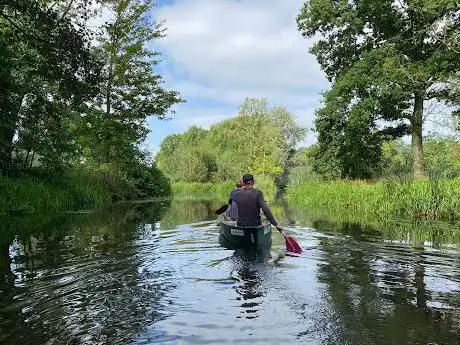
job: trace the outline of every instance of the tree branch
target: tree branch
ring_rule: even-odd
[[[62,15],[59,21],[59,22],[62,21],[67,14],[70,10],[71,7],[75,0],[70,0],[69,4]]]
[[[42,42],[43,43],[48,44],[49,42],[41,37],[33,35],[31,35],[25,30],[16,24],[11,18],[4,14],[5,13],[0,12],[0,17],[2,17],[8,21],[13,27],[24,35],[25,35],[32,39],[36,39]]]

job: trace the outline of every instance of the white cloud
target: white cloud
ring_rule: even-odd
[[[231,117],[235,116],[237,112],[225,107],[193,107],[181,106],[178,110],[178,116],[175,116],[172,120],[173,125],[185,131],[189,127],[193,125],[208,129],[212,124]]]
[[[205,127],[224,118],[236,115],[239,106],[246,96],[267,98],[271,104],[285,106],[297,116],[300,124],[311,126],[314,116],[314,109],[319,106],[322,91],[326,90],[329,86],[314,57],[307,52],[312,43],[302,38],[297,29],[295,19],[304,0],[178,0],[171,4],[162,6],[158,9],[157,18],[166,20],[167,37],[158,42],[173,67],[165,77],[168,87],[179,90],[185,99],[195,105],[183,104],[176,106],[177,112],[172,123],[182,127],[193,124],[201,125]],[[206,107],[210,101],[218,101],[221,106]],[[196,107],[197,101],[201,106]]]
[[[298,87],[314,84],[324,85],[325,81],[313,56],[308,53],[309,42],[303,39],[297,29],[295,20],[303,1],[275,0],[201,0],[187,1],[183,0],[160,9],[159,17],[166,20],[168,37],[160,43],[168,52],[174,61],[187,71],[193,80],[204,82],[223,87],[262,87],[266,89],[274,89]]]
[[[108,22],[113,22],[115,19],[115,14],[106,6],[102,6],[100,3],[96,2],[90,4],[89,10],[94,14],[87,21],[85,26],[94,34],[96,35],[92,42],[91,40],[91,45],[95,46],[99,46],[98,36],[106,34],[103,29],[103,26]]]

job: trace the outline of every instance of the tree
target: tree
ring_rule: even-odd
[[[264,98],[260,99],[248,97],[247,96],[241,105],[240,104],[239,115],[242,116],[250,116],[265,115],[269,112],[268,105],[268,101]]]
[[[276,183],[279,188],[286,188],[291,171],[290,171],[294,164],[294,156],[296,152],[297,146],[305,137],[307,132],[306,128],[299,126],[296,121],[295,116],[282,106],[275,106],[269,112],[268,116],[277,128],[280,134],[278,137],[278,146],[281,150],[281,164],[283,167],[283,172],[276,177]]]
[[[222,121],[213,125],[208,131],[194,126],[190,128],[183,134],[167,136],[160,145],[160,150],[156,157],[157,166],[169,177],[174,181],[201,182],[211,181],[218,182],[233,180],[247,172],[251,172],[257,175],[265,175],[272,178],[281,174],[295,151],[295,147],[304,136],[305,130],[296,124],[294,116],[282,107],[269,108],[267,100],[246,98],[240,109],[239,115],[233,118]]]
[[[66,8],[63,1],[20,0],[0,1],[0,73],[2,81],[0,87],[0,111],[2,118],[0,125],[0,163],[7,164],[11,161],[11,156],[14,146],[14,139],[18,129],[19,115],[22,106],[27,105],[26,98],[36,96],[38,92],[46,92],[48,98],[52,97],[68,107],[77,107],[92,94],[97,86],[100,67],[96,59],[92,55],[89,48],[90,36],[84,27],[78,24],[78,20],[70,17]],[[78,0],[74,3],[79,5],[80,16],[84,18],[88,11],[89,0]],[[53,114],[58,117],[63,114]]]
[[[174,155],[180,144],[182,139],[182,134],[175,134],[173,135],[169,135],[164,138],[160,145],[160,149],[155,158],[156,165],[165,175],[174,180],[175,172],[179,169],[178,162],[174,159]]]
[[[277,106],[270,108],[267,100],[263,98],[261,99],[246,97],[240,108],[239,116],[259,116],[271,122],[277,128],[276,135],[266,133],[271,137],[267,140],[271,140],[276,136],[278,148],[276,151],[279,155],[280,163],[282,170],[281,174],[277,174],[276,181],[277,185],[282,188],[286,187],[290,168],[297,144],[305,138],[306,133],[306,129],[298,125],[293,114],[288,111],[285,107]],[[264,154],[256,156],[255,160],[265,158]],[[264,148],[264,143],[260,143],[260,147]],[[265,166],[269,163],[267,161],[261,165]]]
[[[239,167],[240,170],[237,176],[249,171],[259,174],[266,175],[278,174],[282,171],[281,150],[278,145],[279,141],[280,133],[273,122],[265,115],[260,114],[252,116],[240,116],[227,120],[221,122],[212,126],[210,130],[210,142],[218,154],[217,158],[218,176],[225,180],[228,173],[224,167],[230,163],[235,164],[231,170],[235,172],[235,167]],[[231,152],[234,160],[230,160],[228,156],[222,154],[226,152]],[[231,178],[234,179],[235,175]]]
[[[42,89],[36,88],[33,93],[29,93],[24,99],[18,115],[17,129],[18,139],[15,146],[16,160],[19,160],[21,153],[26,153],[21,162],[26,166],[31,166],[34,162],[34,158],[37,158],[43,166],[56,168],[62,167],[64,163],[70,163],[75,161],[78,157],[75,144],[75,140],[72,135],[71,128],[71,123],[73,111],[58,95],[45,88]]]
[[[107,0],[104,4],[109,7],[114,16],[113,20],[103,26],[104,33],[99,40],[99,45],[96,52],[104,63],[102,88],[92,107],[81,116],[80,127],[84,140],[80,141],[81,150],[89,153],[93,161],[99,164],[104,163],[129,165],[131,161],[136,159],[139,144],[145,139],[149,131],[147,127],[147,118],[152,115],[163,119],[167,116],[174,104],[182,101],[177,91],[170,91],[163,88],[161,76],[155,73],[155,67],[159,63],[158,54],[149,48],[151,42],[164,36],[162,25],[153,22],[151,12],[154,5],[153,0]]]
[[[398,2],[387,0],[344,1],[322,0],[311,0],[305,4],[297,18],[298,28],[304,37],[321,36],[311,50],[333,85],[331,92],[339,99],[334,100],[326,95],[325,110],[329,107],[335,108],[336,114],[327,114],[323,112],[319,121],[338,121],[340,130],[336,135],[341,136],[347,135],[348,122],[357,117],[369,117],[362,124],[367,123],[368,131],[361,140],[374,134],[380,122],[393,125],[384,129],[382,134],[387,137],[396,137],[405,134],[408,129],[412,136],[413,172],[415,178],[424,177],[422,134],[425,102],[431,99],[445,99],[451,84],[451,76],[460,66],[459,53],[446,44],[457,37],[460,29],[457,0],[440,0],[420,1],[402,0]],[[335,133],[334,125],[324,127],[320,124],[317,129],[320,134],[319,141],[321,145],[321,131],[330,130]],[[343,151],[345,146],[338,142],[339,147]],[[354,113],[354,108],[360,108],[358,114]],[[352,137],[348,135],[348,144],[352,141]],[[356,149],[361,150],[363,145],[357,145]],[[442,37],[437,33],[442,28]],[[359,150],[354,155],[359,156]]]
[[[405,143],[400,139],[397,140],[387,141],[382,145],[382,158],[380,164],[382,176],[389,177],[405,178],[410,175],[411,171],[412,162],[411,149],[410,145]]]
[[[381,142],[388,137],[398,136],[404,133],[406,129],[404,125],[379,131],[376,125],[374,117],[375,101],[369,98],[364,99],[358,102],[352,107],[347,106],[349,100],[347,96],[348,85],[338,82],[334,88],[325,94],[325,106],[317,111],[315,125],[318,135],[318,149],[315,156],[315,171],[328,178],[370,178],[376,175],[381,157]]]

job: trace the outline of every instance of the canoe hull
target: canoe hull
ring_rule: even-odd
[[[269,258],[272,241],[272,231],[270,223],[255,227],[242,227],[236,226],[236,222],[221,221],[219,224],[220,230],[219,243],[224,247],[228,249],[239,250],[243,250],[246,252],[255,254],[256,257],[266,260]]]

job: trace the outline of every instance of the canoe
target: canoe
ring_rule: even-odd
[[[222,246],[228,249],[241,250],[252,252],[258,257],[268,258],[270,254],[270,250],[272,242],[272,230],[270,224],[264,224],[260,226],[250,227],[243,227],[237,226],[235,221],[220,221],[219,224],[220,231],[219,242]]]

